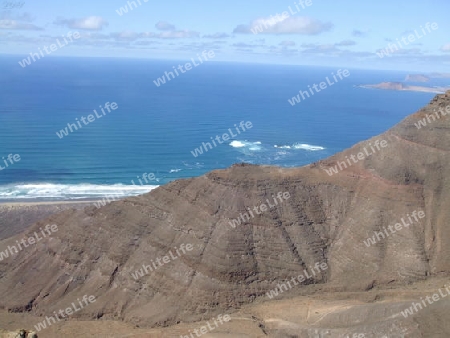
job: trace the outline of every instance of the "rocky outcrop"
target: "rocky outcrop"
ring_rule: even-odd
[[[172,182],[145,195],[112,203],[102,208],[89,207],[82,210],[67,210],[36,224],[20,235],[0,242],[0,247],[11,245],[18,239],[32,234],[45,224],[57,224],[60,230],[11,258],[0,262],[0,306],[14,312],[29,311],[37,315],[48,315],[77,303],[84,296],[95,295],[96,301],[72,314],[71,318],[98,318],[121,319],[140,325],[153,326],[196,320],[230,312],[244,304],[260,299],[282,282],[308,272],[311,276],[301,284],[325,284],[332,289],[344,291],[367,290],[375,286],[416,281],[435,275],[449,275],[450,209],[450,114],[418,130],[414,123],[450,103],[450,93],[436,97],[431,104],[382,135],[363,142],[326,160],[301,168],[284,168],[248,165],[235,165],[226,170],[217,170],[201,177]],[[425,213],[425,218],[367,247],[364,243],[369,237],[419,210]],[[316,263],[327,263],[327,269],[311,273]],[[301,285],[284,294],[291,296],[302,291]],[[260,210],[263,203],[267,211],[250,214],[249,210]],[[289,193],[289,199],[278,199],[279,193]],[[356,162],[350,158],[367,153]],[[383,140],[388,146],[377,148]],[[233,223],[239,217],[242,224]],[[189,245],[193,249],[181,251]]]
[[[31,331],[26,330],[24,329],[20,329],[15,332],[3,333],[0,332],[0,338],[38,338],[37,334]]]

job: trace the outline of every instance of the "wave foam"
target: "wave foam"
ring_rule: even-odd
[[[275,148],[284,149],[300,149],[304,150],[313,151],[325,150],[326,148],[320,146],[316,146],[307,144],[305,144],[296,143],[291,146],[287,145],[281,146],[276,145],[274,146]]]
[[[261,146],[260,146],[262,143],[258,141],[256,142],[250,142],[245,140],[245,141],[234,140],[229,144],[231,147],[238,148],[247,148],[248,150],[257,151],[261,150]]]
[[[40,183],[38,184],[21,184],[0,186],[0,200],[23,199],[39,199],[62,200],[85,199],[103,198],[110,196],[124,197],[135,196],[146,193],[158,187],[157,185],[125,185],[121,184],[109,185],[80,184],[72,185],[45,183]]]

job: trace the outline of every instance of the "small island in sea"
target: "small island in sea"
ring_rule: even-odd
[[[435,87],[417,86],[413,86],[407,85],[401,82],[383,82],[378,84],[362,85],[356,86],[361,88],[380,89],[386,90],[407,91],[435,93],[440,94],[444,93],[448,90],[450,90],[450,88],[442,87]]]

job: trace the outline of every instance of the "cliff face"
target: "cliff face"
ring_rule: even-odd
[[[361,143],[324,161],[302,168],[285,169],[266,166],[236,165],[226,170],[218,170],[198,178],[177,181],[159,188],[146,195],[112,203],[100,209],[89,207],[83,210],[67,210],[33,226],[24,233],[0,242],[1,248],[11,245],[47,224],[57,224],[59,231],[0,263],[0,306],[15,311],[31,311],[35,314],[50,315],[55,311],[66,308],[79,297],[93,295],[97,300],[72,317],[97,318],[118,318],[143,325],[164,325],[222,314],[260,297],[283,281],[310,272],[303,284],[324,284],[336,290],[366,290],[378,285],[419,280],[431,275],[448,275],[450,271],[449,253],[450,247],[450,181],[450,113],[418,129],[415,124],[436,109],[450,105],[450,93],[438,95],[431,104],[382,135]],[[364,241],[414,212],[424,211],[425,217],[369,246]],[[245,213],[249,215],[242,224],[232,226],[234,220]],[[315,263],[326,263],[328,268],[311,273]],[[303,290],[300,285],[288,292],[292,295]],[[147,270],[135,278],[143,264],[148,265]],[[288,193],[290,198],[277,197],[277,193]],[[192,244],[192,250],[180,251]],[[261,204],[266,204],[266,211],[261,211]]]

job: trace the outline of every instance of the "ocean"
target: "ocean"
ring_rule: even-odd
[[[67,200],[138,195],[176,179],[200,176],[213,169],[222,169],[241,162],[289,167],[305,165],[330,156],[355,144],[385,131],[429,102],[435,94],[364,89],[355,86],[386,81],[402,81],[408,73],[402,72],[349,69],[350,76],[292,106],[288,100],[317,83],[336,73],[337,68],[215,62],[204,63],[158,86],[154,82],[176,66],[188,62],[108,58],[43,58],[24,68],[19,65],[24,56],[1,56],[0,61],[0,165],[5,168],[0,171],[0,201]],[[251,122],[252,128],[238,129],[241,122]],[[20,155],[20,161],[8,160],[8,154]],[[74,126],[62,133],[69,123]],[[203,154],[194,150],[202,146]],[[95,117],[86,122],[88,114]],[[117,110],[110,109],[115,102]]]

